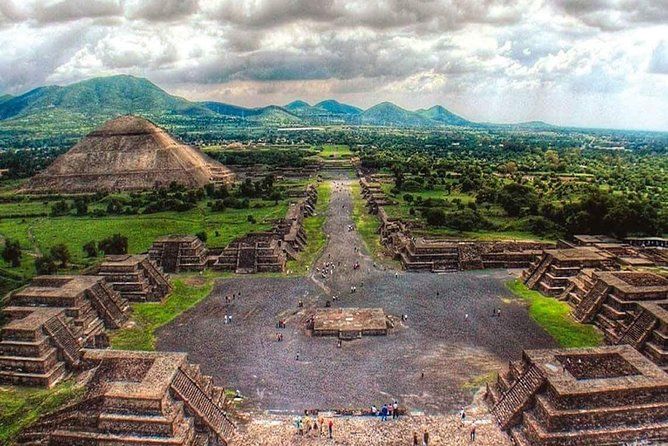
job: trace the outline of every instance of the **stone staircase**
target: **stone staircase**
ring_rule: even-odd
[[[604,302],[608,294],[609,287],[604,281],[598,281],[590,291],[585,296],[574,310],[573,315],[576,320],[583,323],[591,322],[594,317],[596,312]]]
[[[223,444],[226,444],[234,434],[235,428],[234,424],[228,419],[219,402],[215,401],[210,378],[205,378],[197,371],[190,370],[187,372],[180,367],[171,383],[171,389],[178,398],[183,401],[187,408],[197,416],[199,420],[215,433]]]
[[[61,319],[56,316],[45,323],[43,327],[47,334],[50,335],[52,340],[60,350],[64,360],[69,366],[74,367],[79,365],[81,358],[81,346],[75,336]]]
[[[97,312],[104,321],[106,326],[110,328],[119,328],[128,320],[127,312],[129,307],[126,301],[120,297],[120,295],[112,289],[105,283],[97,283],[91,287],[88,293],[91,301]]]
[[[524,282],[528,288],[533,289],[538,283],[543,275],[551,265],[551,258],[545,253],[540,260],[538,265],[531,271],[527,277]]]
[[[238,274],[248,274],[256,272],[257,268],[256,259],[256,246],[240,246],[238,254],[236,272]]]
[[[652,332],[657,322],[655,316],[645,309],[643,309],[624,332],[616,344],[628,344],[639,350],[645,342],[648,337]]]
[[[506,430],[512,427],[519,419],[522,415],[524,409],[531,405],[533,398],[543,385],[545,383],[545,379],[537,367],[531,365],[510,387],[507,391],[502,394],[492,409],[492,413],[497,419],[502,429]]]

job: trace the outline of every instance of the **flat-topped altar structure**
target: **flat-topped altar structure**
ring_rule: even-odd
[[[312,334],[315,336],[336,336],[343,339],[352,339],[359,338],[363,336],[371,336],[386,335],[391,324],[387,316],[382,308],[326,308],[316,310],[312,320]]]

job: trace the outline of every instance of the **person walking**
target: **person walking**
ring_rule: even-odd
[[[429,446],[429,435],[428,431],[425,431],[423,435],[423,446]]]
[[[393,408],[392,415],[393,413],[393,419],[398,419],[399,417],[398,406],[398,402],[395,400],[392,406]]]
[[[329,438],[332,439],[333,437],[333,420],[331,419],[330,418],[328,424],[328,428]]]
[[[418,437],[417,431],[416,433],[414,430],[413,435],[413,446],[419,446]]]
[[[388,409],[386,404],[385,403],[382,407],[380,412],[382,421],[387,421],[387,419]]]
[[[476,426],[477,425],[473,424],[470,433],[470,440],[471,442],[475,442],[476,436]]]

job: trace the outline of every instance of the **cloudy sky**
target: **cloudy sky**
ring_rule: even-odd
[[[65,84],[95,76],[123,73],[144,76],[172,93],[191,99],[209,99],[249,106],[286,103],[297,98],[313,102],[332,97],[364,108],[387,99],[409,109],[441,104],[471,120],[505,122],[539,120],[570,125],[668,130],[668,0],[196,0],[0,0],[0,92],[17,94],[44,84]]]

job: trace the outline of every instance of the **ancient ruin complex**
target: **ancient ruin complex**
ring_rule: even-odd
[[[284,271],[287,260],[297,258],[306,245],[307,237],[303,227],[304,218],[312,215],[315,210],[315,204],[317,200],[317,191],[312,185],[306,189],[305,197],[290,205],[285,217],[276,223],[271,231],[247,234],[233,241],[224,248],[207,248],[204,243],[195,236],[181,235],[174,235],[163,237],[155,241],[149,251],[149,259],[166,272],[199,271],[209,268],[216,270],[231,271],[241,274]]]
[[[398,219],[390,218],[383,207],[392,203],[383,192],[380,184],[362,175],[360,182],[362,194],[366,201],[369,212],[377,215],[380,221],[380,234],[381,242],[396,259],[400,260],[405,270],[438,272],[494,268],[527,268],[543,250],[554,246],[548,243],[517,241],[484,241],[462,240],[440,237],[415,237],[408,225]]]
[[[393,324],[382,308],[324,308],[316,310],[314,314],[306,324],[311,331],[313,336],[335,336],[341,339],[357,339],[363,336],[371,336],[386,335]]]
[[[111,191],[148,190],[169,186],[172,182],[190,188],[199,188],[209,183],[230,184],[234,179],[234,174],[223,165],[211,159],[198,149],[179,143],[165,131],[144,118],[133,116],[123,116],[107,122],[86,136],[70,150],[55,160],[49,167],[32,178],[22,190],[28,193],[68,193]]]
[[[630,346],[622,345],[596,348],[532,350],[524,351],[521,361],[510,362],[508,373],[501,373],[496,384],[488,387],[487,400],[502,429],[507,430],[518,446],[537,446],[603,444],[621,444],[647,440],[659,440],[668,438],[668,375]]]
[[[3,314],[8,321],[0,332],[0,382],[50,387],[80,365],[80,351],[82,347],[107,347],[108,341],[105,328],[118,328],[126,321],[129,308],[127,302],[99,276],[38,276],[28,286],[11,293],[3,310]]]
[[[117,255],[106,257],[96,270],[95,274],[104,277],[107,283],[125,299],[135,302],[161,301],[172,291],[168,279],[158,267],[145,255]]]
[[[54,446],[87,445],[168,445],[183,446],[226,445],[234,433],[235,427],[227,416],[224,390],[213,385],[210,377],[202,375],[198,366],[188,363],[186,353],[142,352],[107,350],[84,350],[81,355],[82,369],[89,372],[85,395],[78,400],[42,418],[21,435],[18,442],[23,445],[46,444]]]

